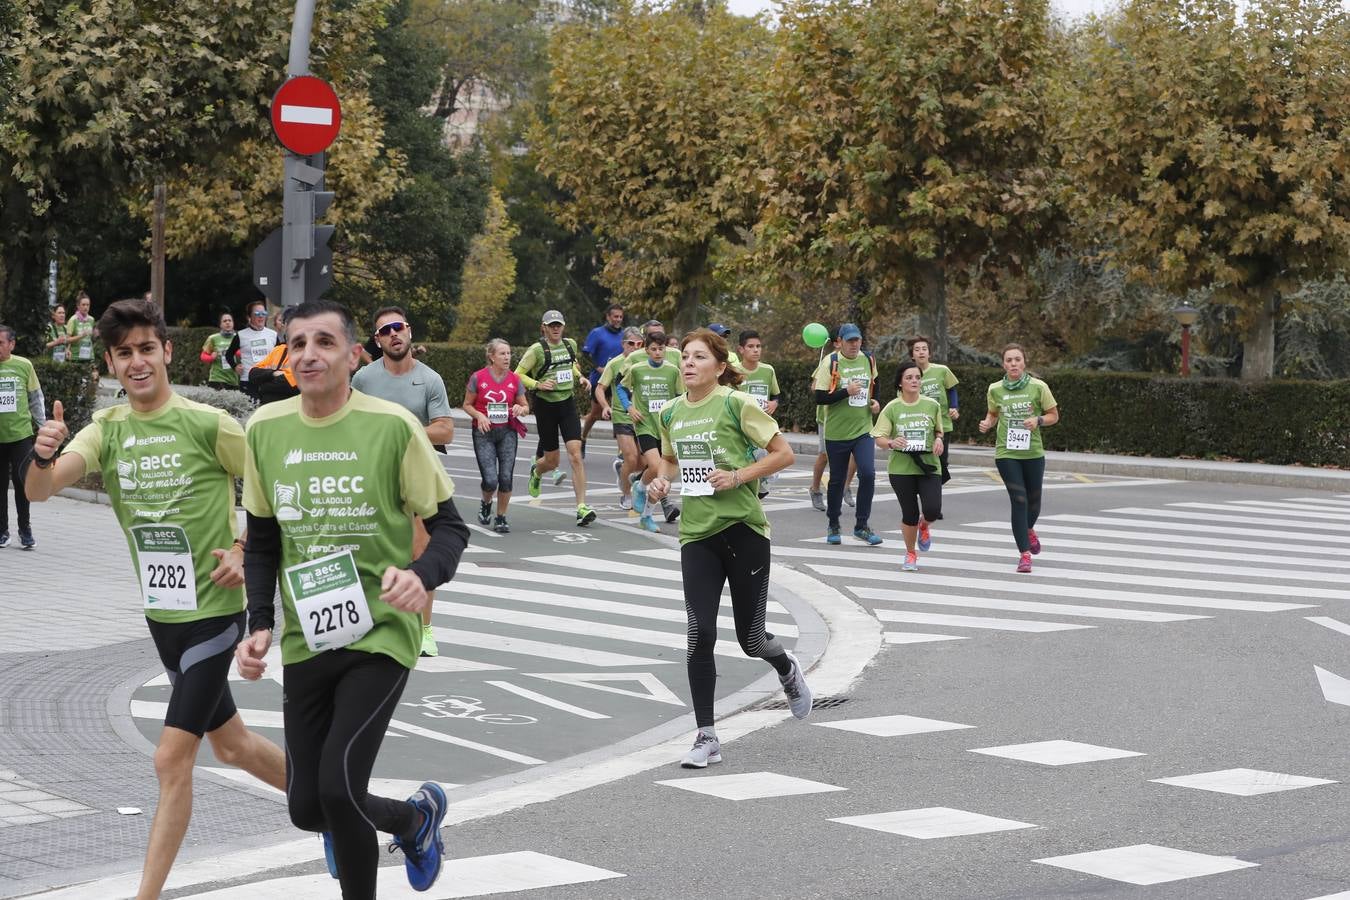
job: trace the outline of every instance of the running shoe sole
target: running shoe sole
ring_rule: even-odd
[[[583,527],[588,526],[596,520],[597,514],[592,510],[588,508],[585,512],[578,511],[577,516],[577,525]]]

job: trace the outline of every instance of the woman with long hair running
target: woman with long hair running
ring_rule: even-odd
[[[1034,528],[1040,513],[1043,477],[1045,469],[1042,429],[1057,423],[1060,418],[1057,404],[1047,384],[1026,372],[1026,354],[1020,344],[1005,345],[1001,356],[1005,377],[989,386],[987,394],[987,415],[979,423],[979,431],[983,434],[997,427],[995,462],[1010,498],[1012,531],[1020,556],[1015,571],[1029,574],[1032,570],[1031,556],[1041,553],[1041,545]]]
[[[888,476],[902,510],[902,532],[906,547],[902,571],[918,571],[918,551],[927,552],[931,546],[931,523],[942,518],[942,480],[940,459],[944,448],[943,408],[936,400],[921,393],[923,372],[919,364],[912,360],[901,363],[898,373],[898,395],[883,408],[871,432],[879,449],[889,450]]]
[[[512,492],[514,465],[518,440],[526,431],[520,419],[529,412],[524,388],[517,375],[510,370],[511,347],[505,340],[497,338],[487,342],[485,356],[489,365],[473,373],[466,382],[463,409],[473,418],[472,443],[481,478],[481,496],[478,520],[483,527],[491,524],[496,533],[505,534],[510,531],[506,516]],[[493,519],[493,499],[495,493],[496,511]]]
[[[698,769],[722,760],[713,714],[716,674],[714,651],[721,591],[729,581],[736,637],[745,655],[765,659],[777,671],[794,717],[804,720],[813,704],[800,664],[764,626],[769,585],[770,559],[769,525],[758,495],[758,480],[790,466],[794,455],[773,418],[761,409],[751,395],[733,389],[743,376],[729,365],[727,342],[708,329],[697,329],[681,341],[681,377],[686,393],[664,404],[656,415],[661,443],[660,470],[647,487],[649,500],[659,500],[669,493],[673,476],[679,472],[684,505],[680,520],[681,568],[688,624],[687,667],[698,733],[681,766]],[[768,451],[762,459],[753,460],[756,447]]]

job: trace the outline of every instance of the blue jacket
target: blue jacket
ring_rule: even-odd
[[[611,329],[607,323],[596,327],[590,331],[581,349],[595,364],[597,371],[603,369],[607,363],[622,351],[622,327],[616,330]]]

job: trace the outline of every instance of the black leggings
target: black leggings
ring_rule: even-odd
[[[922,517],[930,523],[942,519],[942,479],[937,475],[889,474],[889,480],[900,504],[902,513],[902,523],[907,526],[917,526],[920,519],[920,502],[922,506]]]
[[[18,528],[27,531],[30,527],[30,503],[26,496],[24,485],[24,469],[23,465],[34,445],[34,438],[30,436],[15,442],[0,443],[0,531],[8,531],[9,521],[8,510],[7,481],[13,483]]]
[[[233,718],[237,711],[228,686],[228,677],[236,646],[242,637],[245,616],[242,612],[233,615],[214,617],[189,622],[167,623],[146,619],[148,628],[172,687],[164,724],[202,737],[204,733],[214,731]]]
[[[1011,528],[1019,551],[1025,553],[1030,551],[1028,532],[1037,522],[1041,508],[1042,484],[1045,467],[1044,457],[1029,459],[1004,458],[996,460],[996,466],[1007,490],[1011,503]]]
[[[770,541],[743,523],[738,523],[710,537],[681,545],[681,566],[688,625],[687,669],[697,726],[712,727],[716,676],[714,649],[718,634],[717,619],[723,586],[729,581],[736,636],[746,656],[765,659],[784,677],[791,673],[791,665],[781,644],[765,627],[770,561]]]
[[[411,803],[367,794],[369,780],[384,735],[410,671],[386,655],[338,648],[284,668],[285,689],[283,703],[287,761],[286,768],[288,808],[293,825],[305,831],[330,831],[344,900],[368,900],[375,897],[379,852],[376,830],[405,837],[421,820]]]
[[[944,435],[943,440],[943,450],[939,458],[940,459],[941,483],[944,485],[950,481],[951,477],[948,460],[949,454],[949,435]]]

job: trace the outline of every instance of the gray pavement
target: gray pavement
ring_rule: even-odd
[[[432,763],[471,773],[447,822],[451,862],[436,889],[422,896],[663,897],[699,893],[736,897],[1160,897],[1325,898],[1350,890],[1350,834],[1341,823],[1349,776],[1339,744],[1350,710],[1350,594],[1350,486],[1334,491],[1256,471],[1260,484],[1225,484],[1135,468],[1089,471],[1071,454],[1052,455],[1040,534],[1046,545],[1032,576],[1013,576],[1006,498],[987,457],[963,455],[919,576],[898,573],[897,505],[881,486],[872,525],[888,540],[881,548],[823,545],[823,520],[806,499],[810,449],[768,498],[775,539],[774,620],[799,627],[818,664],[810,676],[828,702],[803,724],[757,706],[774,688],[733,656],[718,657],[724,678],[719,724],[726,762],[706,772],[686,773],[671,764],[688,740],[687,708],[537,676],[579,669],[529,667],[500,649],[450,647],[457,629],[642,657],[682,704],[685,685],[659,664],[663,651],[614,626],[678,632],[670,540],[651,544],[618,506],[604,439],[595,434],[587,466],[604,539],[568,547],[570,491],[556,487],[519,513],[544,522],[495,573],[492,554],[466,556],[468,593],[441,592],[444,656],[509,668],[432,673],[406,712],[452,734],[528,755],[508,730],[555,735],[560,747],[539,767],[404,734],[385,743],[390,785]],[[7,784],[81,807],[50,806],[51,820],[0,826],[0,890],[15,895],[43,884],[128,872],[50,896],[123,897],[133,884],[155,791],[143,733],[110,724],[156,692],[153,654],[140,632],[72,654],[0,653],[0,818]],[[335,897],[314,841],[288,828],[277,800],[205,774],[207,788],[167,897]],[[109,511],[72,504],[65,526],[106,541],[113,570],[132,579]],[[645,607],[548,608],[531,591]],[[588,719],[491,684],[507,683],[612,719]],[[50,619],[50,608],[6,591],[0,609]],[[463,496],[472,493],[472,461],[463,450],[447,462]],[[382,873],[381,896],[409,896],[395,855]],[[62,565],[36,587],[63,604],[71,566]],[[541,614],[596,622],[594,635],[559,632]],[[635,578],[652,588],[639,598],[603,588],[602,582]],[[1206,788],[1155,781],[1232,770]],[[59,861],[74,847],[88,864],[60,878]],[[68,609],[107,609],[78,585]],[[475,698],[484,709],[425,701],[424,694]],[[27,557],[0,550],[4,584]],[[537,725],[476,720],[496,714],[535,716]],[[115,859],[83,852],[95,832]],[[145,815],[117,817],[114,806],[130,803]],[[623,567],[637,564],[661,575],[649,579]]]

